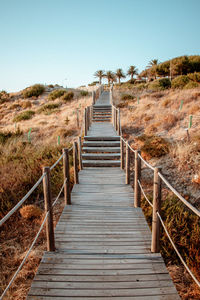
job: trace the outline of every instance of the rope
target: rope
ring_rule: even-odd
[[[59,158],[50,168],[51,171],[60,161],[63,157],[64,156],[64,152]]]
[[[23,198],[16,204],[14,208],[13,208],[8,212],[6,216],[3,217],[0,221],[0,226],[2,226],[7,219],[13,215],[16,211],[25,201],[32,193],[38,186],[41,182],[46,174],[47,173],[44,173],[35,184]]]
[[[33,241],[28,251],[20,265],[13,276],[6,288],[2,294],[0,298],[0,300],[2,300],[5,295],[12,284],[16,277],[20,271],[29,255],[32,250],[32,249],[36,242],[42,230],[47,218],[49,213],[47,212],[43,221],[38,232]]]
[[[182,197],[171,185],[160,172],[158,174],[159,176],[163,181],[176,196],[189,208],[198,216],[200,217],[200,211],[197,209],[191,204]]]
[[[54,202],[53,201],[52,207],[54,207],[59,198],[61,194],[68,179],[66,178],[64,182],[58,195]]]
[[[150,168],[150,169],[154,171],[154,167],[152,166],[148,163],[147,163],[146,159],[145,161],[139,153],[138,155],[145,165]]]
[[[126,145],[127,144],[130,150],[135,153],[135,151],[128,143],[121,135],[120,137],[123,141]]]
[[[164,229],[164,230],[168,237],[174,249],[184,266],[190,275],[198,286],[199,287],[200,287],[200,283],[196,278],[187,265],[183,259],[181,255],[175,245],[171,238],[167,229],[159,213],[157,211],[157,214]]]
[[[143,189],[139,180],[138,179],[138,183],[142,192],[142,193],[146,200],[153,209],[153,205],[147,197]]]

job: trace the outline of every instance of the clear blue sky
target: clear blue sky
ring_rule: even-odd
[[[156,58],[160,61],[183,55],[200,54],[200,40],[199,36],[200,20],[200,0],[99,0],[0,0],[0,90],[5,89],[9,92],[19,90],[35,83],[56,83],[73,87],[88,83],[94,80],[93,74],[97,69],[114,70],[120,67],[126,71],[130,65],[136,65],[140,71],[145,68],[149,60]]]

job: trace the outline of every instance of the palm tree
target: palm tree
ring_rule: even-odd
[[[126,77],[121,68],[119,68],[120,69],[117,69],[115,74],[117,77],[120,85],[120,80],[121,78],[125,78]]]
[[[158,59],[152,59],[149,63],[148,67],[157,66],[159,64]]]
[[[94,73],[94,77],[98,77],[99,79],[99,83],[101,86],[102,79],[104,76],[105,75],[103,70],[99,70]]]
[[[112,71],[108,70],[110,71],[107,71],[105,75],[103,76],[106,77],[108,81],[108,85],[110,85],[111,81],[113,83],[115,80],[115,75]]]
[[[127,72],[127,75],[130,76],[131,76],[131,82],[133,79],[134,75],[137,75],[138,73],[138,71],[136,67],[132,65],[133,66],[130,66]]]
[[[153,59],[148,63],[150,64],[146,67],[150,69],[150,76],[153,75],[155,80],[157,77],[157,69],[158,63],[159,65],[158,59]]]

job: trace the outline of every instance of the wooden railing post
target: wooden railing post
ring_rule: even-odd
[[[126,184],[130,184],[130,153],[129,142],[127,142],[126,145]]]
[[[90,107],[87,107],[87,132],[89,130],[90,124]]]
[[[43,187],[44,195],[45,209],[45,213],[49,212],[46,222],[46,227],[47,245],[47,251],[55,251],[54,229],[53,226],[53,220],[52,201],[51,189],[50,176],[50,168],[48,167],[44,167],[43,170],[43,174],[46,173],[46,174],[43,179]]]
[[[120,146],[121,154],[121,169],[124,169],[124,142],[121,138],[120,140],[120,144],[121,148]]]
[[[78,140],[78,147],[79,161],[79,169],[82,170],[83,169],[82,160],[82,152],[81,141],[81,137],[79,137]]]
[[[118,130],[118,135],[120,135],[120,109],[118,109],[118,129],[117,132]]]
[[[74,142],[73,145],[73,158],[74,174],[74,180],[75,184],[78,184],[79,183],[78,174],[78,166],[77,151],[77,142]]]
[[[88,127],[87,122],[87,108],[85,108],[84,115],[84,135],[87,136],[87,125]]]
[[[110,103],[112,106],[113,102],[113,93],[111,87],[110,89]]]
[[[156,253],[160,251],[160,220],[157,214],[157,211],[160,215],[161,211],[161,199],[162,183],[160,177],[158,176],[158,172],[161,172],[161,168],[156,167],[154,170],[154,177],[153,196],[153,204],[152,223],[152,236],[151,251],[154,253]]]
[[[69,163],[69,154],[68,149],[64,148],[63,151],[64,155],[63,156],[63,169],[64,177],[64,181],[66,181],[65,185],[64,186],[64,193],[65,205],[69,205],[71,204],[71,200],[70,185],[70,180]]]
[[[117,132],[117,110],[115,108],[115,129]]]
[[[141,158],[137,155],[142,153],[141,152],[140,150],[135,150],[135,168],[134,185],[134,207],[140,207],[141,201],[141,192],[140,187],[138,181],[139,180],[140,182],[141,178]]]

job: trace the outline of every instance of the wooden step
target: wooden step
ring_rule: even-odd
[[[120,142],[118,141],[84,141],[83,144],[84,147],[120,147]]]
[[[106,147],[83,147],[82,150],[83,152],[90,153],[90,152],[97,153],[120,153],[120,147],[110,147],[112,148]]]
[[[86,136],[85,135],[84,140],[91,141],[120,141],[120,136],[106,136],[108,137],[104,136],[97,136],[99,137],[93,136]]]
[[[83,167],[120,167],[120,160],[83,160],[82,163],[83,163]]]
[[[105,120],[110,119],[111,119],[111,116],[95,116],[97,115],[93,116],[93,119],[97,120],[100,119],[107,119]]]
[[[82,156],[83,160],[113,160],[118,159],[119,161],[120,157],[120,153],[106,153],[108,154],[103,153],[99,154],[94,153],[84,154],[83,152]]]

